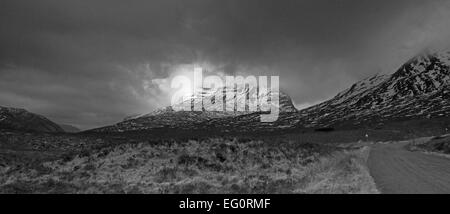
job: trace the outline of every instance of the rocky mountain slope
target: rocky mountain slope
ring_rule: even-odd
[[[297,110],[292,103],[291,98],[287,95],[281,92],[279,94],[279,107],[280,115],[278,120],[272,123],[261,123],[259,115],[263,113],[259,109],[256,111],[250,111],[247,103],[245,106],[245,111],[236,111],[236,106],[234,106],[234,111],[207,111],[204,109],[208,107],[205,101],[202,111],[174,111],[173,109],[179,106],[186,105],[193,107],[199,103],[201,106],[202,101],[210,99],[213,103],[217,93],[223,93],[225,106],[229,104],[231,99],[241,99],[249,94],[249,90],[239,92],[235,89],[222,88],[222,90],[214,91],[205,90],[193,96],[192,100],[183,100],[173,106],[166,107],[147,114],[128,117],[123,121],[111,126],[91,130],[95,132],[116,132],[137,131],[157,129],[202,130],[210,130],[214,129],[222,132],[243,131],[247,131],[265,129],[281,129],[293,127],[297,124],[298,120],[294,121],[297,117]],[[225,93],[230,90],[234,90],[236,96],[227,98]],[[268,93],[263,96],[267,98],[270,94]]]
[[[385,121],[443,117],[447,116],[450,112],[450,52],[440,52],[436,53],[420,55],[410,60],[402,66],[392,75],[378,75],[368,78],[356,83],[346,90],[340,93],[333,98],[327,101],[312,107],[300,111],[301,119],[301,123],[308,127],[325,127],[349,125],[363,125],[376,123],[381,124]]]
[[[29,131],[48,132],[65,132],[60,126],[53,122],[43,116],[32,113],[27,111],[23,109],[4,107],[0,107],[0,128],[5,129],[9,129]]]

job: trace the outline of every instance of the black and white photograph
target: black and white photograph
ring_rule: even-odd
[[[0,194],[102,194],[188,195],[174,205],[178,209],[189,208],[210,211],[218,208],[265,208],[277,205],[271,195],[351,194],[450,194],[450,0],[195,0],[0,0]],[[220,201],[196,201],[195,196],[213,195],[247,195],[239,200],[231,197]]]

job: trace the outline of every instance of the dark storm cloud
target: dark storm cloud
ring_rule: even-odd
[[[87,128],[113,123],[129,114],[150,111],[159,106],[169,103],[164,84],[180,64],[204,63],[225,73],[241,72],[251,74],[269,73],[280,75],[283,87],[299,106],[308,105],[330,97],[356,80],[380,71],[391,72],[404,61],[425,48],[441,46],[448,43],[450,25],[448,1],[395,0],[391,1],[352,0],[276,1],[253,0],[215,1],[208,0],[150,1],[30,1],[0,1],[0,105],[23,107],[35,112],[43,114],[58,122],[72,124]]]

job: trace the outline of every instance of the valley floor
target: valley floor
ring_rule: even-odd
[[[0,134],[0,193],[380,193],[450,193],[450,135],[440,135],[436,137],[425,137],[404,141],[377,141],[373,143],[358,141],[351,143],[338,143],[333,141],[352,135],[357,139],[361,131],[275,136],[268,138],[234,137],[215,137],[180,139],[135,139],[125,136],[103,136],[26,133],[3,130]],[[331,142],[320,142],[324,139]]]
[[[254,140],[212,138],[203,140],[171,141],[156,143],[140,142],[126,143],[94,150],[89,153],[81,153],[71,157],[65,155],[52,157],[44,152],[1,149],[0,193],[378,193],[366,165],[370,147],[355,146],[344,148],[321,144],[286,142],[273,143]]]

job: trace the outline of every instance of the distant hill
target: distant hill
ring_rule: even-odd
[[[0,128],[9,129],[28,131],[49,132],[64,132],[64,130],[57,124],[51,121],[43,116],[29,112],[24,109],[5,107],[0,107]]]
[[[81,131],[80,129],[74,126],[66,124],[58,124],[65,132],[70,133],[76,133]]]

